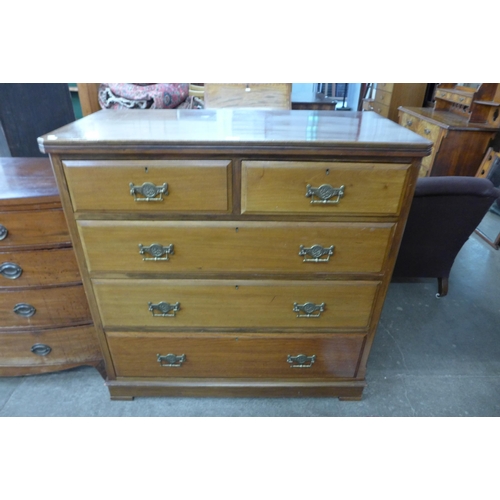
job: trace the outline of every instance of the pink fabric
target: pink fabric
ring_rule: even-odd
[[[99,88],[98,97],[101,108],[106,109],[160,109],[175,108],[187,99],[189,93],[189,83],[150,83],[146,84],[132,83],[102,83]]]

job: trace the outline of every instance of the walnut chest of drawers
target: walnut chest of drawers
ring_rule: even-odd
[[[40,149],[50,153],[107,366],[108,386],[112,399],[129,399],[135,396],[334,396],[346,399],[360,399],[365,383],[366,366],[404,227],[422,157],[430,152],[431,142],[374,113],[223,109],[205,110],[101,111],[40,138]]]
[[[55,371],[88,364],[101,368],[102,357],[64,216],[61,206],[57,187],[49,160],[44,158],[0,158],[0,175],[2,179],[0,190],[0,376],[17,376]]]

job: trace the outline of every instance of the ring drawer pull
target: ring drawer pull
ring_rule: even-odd
[[[23,271],[21,267],[17,264],[9,262],[5,262],[0,265],[0,274],[6,278],[11,279],[16,279],[20,277]]]
[[[34,354],[41,356],[47,356],[52,351],[51,347],[45,344],[34,344],[31,348],[31,352]]]
[[[178,356],[174,354],[168,353],[170,354],[164,355],[157,354],[157,360],[162,367],[181,367],[184,362],[186,358],[185,354]]]
[[[309,248],[305,248],[304,245],[300,245],[299,256],[304,256],[303,262],[328,262],[331,256],[334,252],[334,245],[327,248],[323,248],[325,247],[316,244]],[[312,258],[307,258],[308,255]],[[320,258],[324,256],[327,258]]]
[[[172,317],[176,316],[176,312],[180,311],[180,305],[179,301],[174,304],[167,303],[163,301],[157,304],[153,304],[152,302],[148,302],[149,310],[154,317]],[[170,312],[173,311],[173,313]]]
[[[316,355],[308,356],[302,354],[298,354],[300,355],[294,356],[288,355],[287,360],[288,363],[291,364],[291,368],[309,368],[313,365],[315,361]]]
[[[139,202],[156,202],[163,201],[162,194],[168,195],[168,186],[166,182],[161,186],[156,186],[152,183],[148,182],[144,182],[142,186],[137,186],[132,183],[129,183],[130,189],[130,194],[134,197],[134,201]],[[137,197],[138,194],[143,197]]]
[[[168,255],[174,255],[174,245],[172,244],[165,246],[158,244],[154,243],[146,247],[139,243],[139,254],[143,255],[147,253],[152,257],[143,257],[143,261],[168,261],[169,259]]]
[[[311,198],[311,204],[319,203],[322,204],[338,204],[340,199],[344,196],[344,192],[345,186],[343,185],[338,188],[335,188],[328,184],[324,184],[317,188],[313,188],[309,183],[306,187],[306,197]],[[336,196],[336,199],[332,200],[330,199]],[[315,200],[314,197],[319,198],[319,200]]]
[[[322,311],[324,313],[325,302],[318,305],[310,302],[307,302],[302,305],[294,302],[293,311],[299,313],[296,318],[316,318],[320,317]],[[319,314],[312,314],[316,312]],[[303,312],[305,314],[299,314]]]
[[[8,234],[8,231],[6,227],[1,224],[0,225],[0,240],[2,240],[6,238]]]
[[[29,304],[25,303],[19,303],[15,305],[13,309],[14,313],[27,318],[32,317],[36,312],[36,311],[35,307]]]

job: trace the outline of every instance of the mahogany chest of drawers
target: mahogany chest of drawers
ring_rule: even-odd
[[[61,206],[57,187],[49,160],[44,158],[0,158],[0,270],[0,376],[17,376],[55,371],[88,364],[101,368],[102,357],[64,216]]]
[[[346,399],[360,399],[365,385],[366,365],[402,235],[422,157],[430,152],[431,142],[374,113],[223,109],[201,110],[101,111],[39,138],[40,148],[50,154],[107,366],[108,386],[112,399],[129,399],[135,396],[334,396]]]

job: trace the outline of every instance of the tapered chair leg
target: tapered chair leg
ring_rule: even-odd
[[[437,299],[446,296],[448,293],[448,277],[439,277],[438,280],[438,292],[436,295]]]

